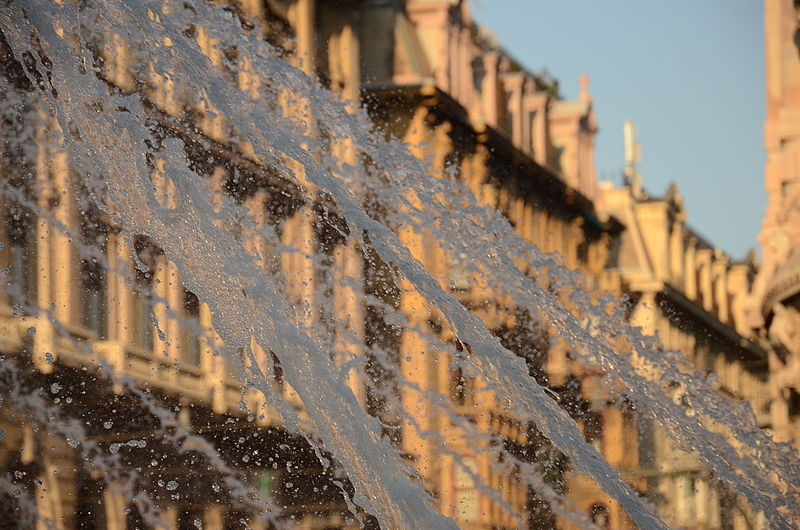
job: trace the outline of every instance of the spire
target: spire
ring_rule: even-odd
[[[624,125],[625,168],[624,173],[625,183],[631,187],[634,197],[639,198],[643,196],[641,177],[638,167],[641,162],[641,149],[635,125],[631,120],[625,120]]]
[[[585,73],[580,75],[579,79],[580,95],[580,100],[584,102],[590,102],[592,98],[589,92],[589,76]]]

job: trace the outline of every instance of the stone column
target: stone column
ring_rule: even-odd
[[[697,250],[697,257],[699,273],[699,279],[697,287],[697,291],[702,297],[702,304],[704,309],[709,312],[713,310],[713,295],[711,269],[711,260],[712,250],[707,248]]]
[[[66,529],[74,527],[77,496],[77,488],[75,466],[77,456],[62,438],[48,435],[44,435],[41,439],[41,447],[39,455],[41,467],[39,477],[40,484],[35,487],[35,491],[40,518],[37,522],[37,529]]]
[[[296,39],[296,54],[293,60],[297,61],[298,66],[307,72],[312,72],[315,66],[315,22],[316,0],[296,0],[288,7],[288,19],[295,31]]]
[[[365,337],[364,324],[363,274],[364,270],[360,252],[353,239],[335,249],[333,258],[334,262],[333,294],[334,314],[336,322],[336,350],[344,353],[339,362],[343,363],[364,355],[362,345]],[[358,367],[350,370],[348,374],[348,384],[363,407],[366,407],[366,390],[361,371],[364,367]]]
[[[166,277],[162,277],[162,282],[166,283],[165,288],[166,299],[168,307],[172,309],[173,315],[166,317],[166,327],[162,328],[167,338],[165,346],[166,346],[169,358],[174,362],[182,363],[184,359],[183,328],[183,323],[180,319],[183,314],[184,289],[180,280],[180,275],[176,264],[164,256],[162,257],[166,263],[164,270]]]
[[[500,121],[500,113],[501,109],[500,102],[501,95],[499,89],[498,77],[499,63],[499,54],[496,52],[489,52],[483,55],[484,67],[486,74],[484,78],[481,93],[483,97],[483,111],[487,124],[493,127],[497,127]]]
[[[403,410],[415,420],[417,425],[413,425],[407,419],[403,419],[403,449],[415,457],[415,466],[420,474],[428,480],[432,479],[432,471],[435,466],[435,457],[429,440],[419,432],[432,429],[433,421],[433,413],[431,405],[421,392],[407,386],[401,387],[401,402]],[[423,391],[431,389],[431,382],[436,373],[432,369],[433,354],[429,345],[419,332],[409,329],[405,329],[401,338],[400,355],[400,370],[405,380],[418,386]],[[419,327],[424,329],[427,325],[429,310],[423,296],[413,288],[412,284],[406,280],[401,280],[400,285],[402,291],[400,309],[405,314],[410,328]],[[407,227],[402,229],[399,236],[400,240],[411,252],[414,257],[420,259],[424,253],[424,237]]]
[[[37,215],[35,219],[35,229],[36,237],[35,242],[36,292],[35,296],[28,296],[28,303],[38,307],[38,315],[33,321],[31,328],[35,333],[33,337],[33,362],[37,369],[44,373],[50,373],[53,369],[52,363],[46,360],[47,353],[55,357],[55,333],[48,315],[41,310],[49,311],[52,298],[53,285],[52,281],[53,269],[51,257],[52,243],[52,228],[49,221],[45,217]],[[51,213],[50,201],[55,189],[49,178],[49,158],[51,154],[43,143],[43,137],[47,132],[42,128],[38,133],[37,137],[42,140],[38,146],[38,154],[36,162],[36,182],[38,195],[37,199],[38,205],[42,212]]]
[[[177,530],[178,526],[178,517],[179,513],[176,506],[168,506],[162,510],[159,516],[165,525],[164,530]]]
[[[293,248],[282,253],[281,261],[285,276],[288,294],[291,300],[296,306],[296,317],[302,326],[310,326],[315,315],[314,306],[314,271],[312,257],[314,251],[313,232],[312,224],[314,215],[310,206],[306,205],[283,222],[282,244]]]
[[[672,222],[670,234],[670,246],[669,250],[670,258],[670,277],[675,281],[675,285],[683,285],[683,280],[685,259],[684,254],[683,224],[680,221]]]
[[[727,289],[728,283],[727,279],[728,259],[720,250],[715,250],[712,268],[713,288],[713,295],[715,302],[717,319],[724,324],[729,324],[729,318],[728,295]]]
[[[212,529],[220,529],[224,528],[224,510],[222,506],[216,504],[212,504],[205,509],[203,516],[203,523],[205,528]]]
[[[685,254],[684,275],[684,294],[691,300],[695,300],[697,296],[697,261],[696,259],[697,241],[696,237],[690,237],[687,243]]]
[[[37,478],[37,484],[34,488],[38,517],[36,524],[36,530],[51,530],[56,529],[60,530],[66,528],[62,504],[64,500],[61,494],[58,478],[52,475],[54,460],[47,449],[39,455],[42,460],[41,472]]]
[[[356,105],[360,103],[361,69],[359,50],[360,43],[358,38],[358,34],[353,28],[352,24],[348,22],[343,26],[340,36],[340,48],[339,52],[343,73],[343,87],[342,94],[344,98]]]
[[[69,237],[60,229],[55,228],[52,232],[52,277],[54,312],[56,317],[62,324],[82,325],[80,300],[81,290],[80,272],[76,266],[76,256]],[[58,222],[72,232],[72,237],[80,237],[80,227],[75,210],[74,198],[75,194],[69,174],[68,162],[66,153],[58,152],[51,155],[51,171],[53,202],[57,203],[53,209],[52,214]]]
[[[119,486],[112,483],[107,485],[103,492],[103,504],[105,508],[105,512],[106,526],[107,530],[127,530],[127,518],[125,512],[127,505],[125,497],[119,490]]]

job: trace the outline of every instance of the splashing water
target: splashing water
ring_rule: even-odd
[[[64,181],[56,184],[37,177],[6,178],[1,193],[27,212],[55,238],[69,239],[82,261],[96,264],[110,278],[126,279],[146,304],[143,319],[157,328],[153,349],[168,352],[181,335],[192,334],[228,368],[210,361],[198,368],[224,380],[214,388],[225,388],[234,372],[248,422],[277,417],[282,428],[303,438],[356,520],[364,524],[369,513],[385,528],[440,528],[455,524],[436,510],[434,497],[386,432],[407,424],[440,455],[454,459],[479,491],[513,514],[516,508],[448,444],[448,433],[419,423],[415,402],[438,411],[494,462],[496,473],[514,472],[561,516],[589,525],[567,498],[551,486],[540,467],[512,452],[453,408],[450,399],[409,378],[391,351],[341,314],[356,314],[358,302],[381,312],[387,334],[403,332],[473,380],[518,422],[531,423],[570,461],[574,471],[591,478],[624,507],[635,524],[647,528],[663,526],[653,511],[587,441],[569,416],[529,374],[525,361],[510,351],[412,255],[413,234],[422,234],[448,255],[469,254],[468,273],[477,282],[507,296],[575,350],[605,368],[620,395],[645,416],[656,419],[680,446],[694,453],[716,476],[779,527],[800,517],[796,502],[800,474],[793,451],[762,434],[749,407],[725,400],[676,353],[663,353],[654,339],[625,323],[623,306],[582,290],[580,278],[552,256],[524,242],[498,213],[479,205],[460,180],[437,178],[399,142],[385,139],[364,114],[324,89],[230,10],[200,2],[104,1],[36,1],[0,6],[0,28],[10,51],[5,63],[19,66],[4,78],[5,148],[36,166],[45,157],[63,169]],[[138,487],[143,472],[125,464],[136,450],[153,454],[154,469],[162,466],[152,440],[132,438],[108,444],[65,412],[65,386],[54,381],[50,399],[25,386],[16,365],[4,361],[2,378],[11,405],[79,449],[84,459],[128,497],[151,524],[159,524],[161,498]],[[133,397],[157,421],[152,437],[183,455],[199,455],[239,504],[277,525],[282,523],[281,507],[258,494],[209,440],[187,428],[175,406],[165,406],[126,372],[126,361],[110,350],[100,352],[100,370],[120,394]],[[73,235],[81,229],[63,220],[53,189],[79,190],[80,213],[92,211],[113,227],[115,253]],[[57,351],[39,351],[37,345],[72,335],[61,309],[28,299],[18,310],[37,322],[29,336],[33,354],[51,366]],[[186,317],[206,309],[175,310],[170,289],[177,279],[208,311],[208,320]],[[363,279],[369,269],[398,291],[413,294],[417,304],[410,312]],[[384,402],[382,414],[372,412],[359,388],[378,370],[389,383],[370,385],[372,399]],[[87,342],[73,338],[68,346],[86,359],[99,353]],[[332,249],[317,253],[307,245],[315,228]],[[127,71],[106,68],[102,57],[125,55]],[[687,405],[677,405],[669,396],[668,383],[681,385]],[[181,492],[181,480],[164,476],[164,496]],[[442,333],[431,332],[422,313],[436,313]],[[318,280],[313,286],[285,272],[293,267]],[[121,248],[134,255],[135,269],[125,268]],[[98,422],[107,431],[124,422],[111,417]],[[168,286],[152,282],[152,274],[174,279]],[[399,388],[419,401],[398,399]],[[21,301],[26,297],[11,286],[8,293]]]

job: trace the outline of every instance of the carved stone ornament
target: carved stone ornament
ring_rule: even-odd
[[[769,329],[769,334],[770,340],[780,357],[784,360],[791,357],[800,358],[800,312],[795,308],[776,303],[772,310],[774,314],[772,324]]]

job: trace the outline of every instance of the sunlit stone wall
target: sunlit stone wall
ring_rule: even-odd
[[[759,237],[763,263],[756,282],[756,290],[751,309],[751,324],[760,330],[773,347],[770,357],[773,429],[776,440],[792,442],[800,447],[800,46],[800,14],[797,3],[790,0],[766,0],[765,5],[766,120],[764,130],[764,143],[767,156],[764,179],[768,202]]]

